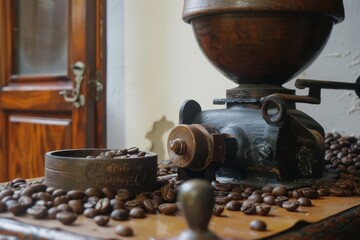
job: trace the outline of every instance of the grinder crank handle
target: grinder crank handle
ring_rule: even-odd
[[[319,104],[320,102],[321,97],[320,95],[321,89],[335,89],[350,90],[354,90],[358,97],[360,98],[360,76],[359,76],[356,81],[355,83],[342,82],[328,81],[312,80],[304,79],[300,79],[296,80],[295,85],[298,89],[302,89],[309,88],[309,96],[299,96],[301,97],[295,100],[297,102],[303,102],[308,103]]]

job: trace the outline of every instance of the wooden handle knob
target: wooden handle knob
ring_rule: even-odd
[[[169,146],[172,151],[178,155],[184,155],[186,151],[186,143],[184,139],[180,138],[176,138],[176,139],[170,141]]]
[[[182,208],[187,222],[190,230],[185,231],[180,235],[179,239],[181,240],[185,239],[190,240],[212,240],[219,239],[217,236],[208,230],[208,224],[212,215],[212,211],[214,206],[214,196],[213,189],[207,181],[198,179],[194,179],[186,182],[181,186],[179,193],[178,199],[182,204]]]

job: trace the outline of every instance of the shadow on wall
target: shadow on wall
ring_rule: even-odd
[[[152,130],[147,133],[145,137],[151,141],[151,146],[150,151],[158,154],[158,160],[164,160],[168,158],[166,149],[165,148],[163,140],[163,136],[166,132],[174,127],[174,123],[171,121],[167,120],[165,116],[164,116],[159,120],[154,122],[153,125]]]

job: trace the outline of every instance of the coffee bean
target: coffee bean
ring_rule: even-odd
[[[56,214],[59,212],[61,212],[56,208],[58,207],[53,207],[47,210],[47,218],[50,219],[54,219],[56,218]]]
[[[271,193],[273,189],[273,187],[269,185],[265,185],[267,186],[262,187],[262,189],[261,189],[263,193],[268,192],[266,193]]]
[[[286,209],[288,211],[295,211],[299,206],[299,202],[297,201],[284,201],[282,204],[282,208]]]
[[[158,208],[158,205],[154,200],[150,199],[144,199],[142,203],[144,209],[149,213],[155,213]]]
[[[33,199],[27,196],[21,196],[18,200],[18,202],[22,205],[27,208],[32,206],[34,202]]]
[[[73,210],[71,211],[77,214],[81,214],[84,210],[82,202],[79,200],[70,200],[68,203],[69,207]]]
[[[134,208],[138,207],[141,208],[142,206],[142,202],[139,200],[134,199],[136,200],[131,200],[126,202],[125,205],[125,209],[129,211]]]
[[[14,190],[10,188],[3,190],[0,192],[0,199],[1,201],[4,197],[11,196],[14,194]]]
[[[102,194],[103,192],[104,197],[111,199],[115,198],[116,192],[114,189],[107,187],[106,187],[102,189]]]
[[[96,208],[100,214],[108,214],[110,211],[111,210],[110,201],[108,198],[102,198],[98,200],[95,206],[95,210]]]
[[[227,197],[229,200],[241,200],[242,198],[241,193],[237,192],[232,192],[228,194]]]
[[[302,194],[303,196],[308,198],[310,199],[314,199],[318,197],[319,196],[317,191],[313,189],[308,188],[304,188],[303,190],[302,188]]]
[[[111,199],[110,201],[110,205],[112,210],[120,209],[124,209],[125,207],[125,202],[119,199],[113,198],[115,199]]]
[[[99,226],[106,226],[108,223],[110,219],[109,216],[103,215],[97,215],[99,216],[95,216],[94,219],[95,223]]]
[[[77,214],[70,212],[60,212],[56,214],[56,219],[60,221],[62,224],[66,225],[70,225],[75,222],[77,218]]]
[[[14,201],[11,205],[10,203],[7,208],[9,212],[11,212],[14,216],[18,216],[22,215],[26,213],[26,208],[27,210],[26,206],[22,205],[16,201],[14,199],[15,203]]]
[[[286,201],[288,201],[288,197],[284,196],[279,196],[277,197],[276,197],[274,201],[276,205],[281,206],[282,206],[282,203]]]
[[[111,212],[111,217],[112,219],[120,221],[124,221],[129,219],[129,214],[126,210],[122,209],[116,209]]]
[[[73,199],[77,200],[81,200],[85,198],[86,196],[86,195],[83,191],[77,190],[72,190],[68,192],[67,195],[71,201]]]
[[[285,186],[278,186],[274,188],[273,187],[272,193],[275,197],[282,196],[286,196],[287,194],[287,190]]]
[[[161,190],[161,196],[165,201],[170,202],[174,201],[175,195],[173,187],[173,185],[174,184],[170,183],[166,185],[162,187],[161,186],[160,192]]]
[[[38,183],[37,183],[30,185],[30,187],[33,191],[33,193],[40,192],[45,192],[47,188],[47,185]]]
[[[133,229],[131,227],[122,225],[119,225],[115,227],[115,233],[120,236],[133,236],[134,234]]]
[[[88,208],[84,210],[83,214],[84,216],[89,218],[93,218],[98,215],[98,211],[94,208]]]
[[[64,203],[66,203],[70,200],[69,199],[67,195],[61,195],[63,196],[59,196],[55,198],[54,197],[53,204],[56,208],[59,204],[60,205]]]
[[[138,207],[134,207],[136,208],[131,209],[129,213],[130,217],[135,218],[145,218],[145,213],[144,209]]]
[[[52,197],[54,198],[68,194],[67,193],[67,191],[63,189],[57,189],[52,192]]]
[[[53,198],[49,193],[43,192],[37,192],[33,194],[32,193],[32,198],[36,200],[41,200],[48,201],[53,200]]]
[[[252,202],[255,203],[261,203],[263,202],[263,198],[259,195],[255,194],[255,195],[253,194],[251,195],[247,198],[247,200]]]
[[[224,205],[228,203],[230,200],[227,196],[216,196],[214,200],[216,204],[220,205]]]
[[[311,206],[312,204],[311,200],[305,197],[301,197],[296,200],[299,202],[300,206]]]
[[[319,196],[329,196],[330,195],[330,191],[329,193],[328,189],[324,188],[320,188],[316,191],[318,192]]]
[[[68,204],[64,203],[59,205],[58,204],[57,208],[59,211],[60,212],[66,211],[67,212],[72,212],[72,209]]]
[[[256,207],[256,214],[263,216],[269,215],[267,214],[270,212],[271,206],[270,206],[266,204],[261,204],[257,206]]]
[[[103,196],[103,192],[100,190],[96,188],[87,188],[85,191],[86,196],[89,197],[96,196],[94,197],[102,198]]]
[[[241,210],[244,214],[249,215],[251,215],[255,213],[256,211],[256,207],[254,203],[249,201],[244,201],[242,205]]]
[[[342,189],[338,188],[330,188],[329,191],[331,195],[338,197],[343,197],[344,195],[344,191]]]
[[[131,200],[129,199],[133,199],[133,194],[128,191],[129,190],[124,189],[120,189],[116,195],[115,194],[115,198],[116,198],[125,202],[126,201]]]
[[[226,204],[226,209],[230,211],[240,211],[242,204],[241,202],[233,200],[232,200]]]
[[[137,154],[139,152],[139,148],[137,147],[132,147],[127,149],[127,153],[131,155],[133,154]]]
[[[177,204],[171,203],[166,203],[159,205],[159,207],[158,207],[160,212],[167,215],[171,215],[175,213],[178,209],[176,205]]]
[[[263,199],[263,203],[265,203],[271,205],[275,205],[275,197],[272,195],[267,195],[269,196],[265,196]]]
[[[261,231],[265,231],[267,227],[266,223],[264,221],[260,220],[254,220],[250,222],[250,227],[252,230]]]
[[[224,211],[224,207],[221,205],[217,205],[215,204],[213,208],[212,214],[215,216],[221,216],[222,212]]]
[[[27,209],[27,214],[28,214],[36,219],[42,219],[46,217],[48,213],[48,211],[46,207],[42,206],[34,206],[32,207]]]

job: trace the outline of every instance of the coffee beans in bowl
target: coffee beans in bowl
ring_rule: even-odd
[[[45,184],[49,187],[68,190],[76,189],[82,191],[91,188],[99,189],[110,188],[116,190],[125,189],[133,193],[152,191],[156,188],[157,172],[157,156],[155,153],[142,151],[135,147],[117,150],[101,149],[76,149],[62,150],[49,152],[45,154]],[[102,195],[99,193],[83,193],[84,197],[87,194],[95,194]]]

